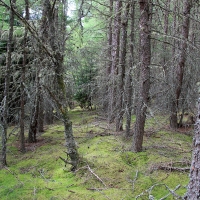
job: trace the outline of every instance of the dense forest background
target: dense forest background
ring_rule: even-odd
[[[95,118],[102,119],[102,124],[106,123],[105,131],[102,137],[111,133],[119,136],[130,155],[141,155],[145,150],[144,145],[145,137],[150,137],[155,131],[146,133],[147,126],[146,121],[154,119],[163,129],[175,132],[185,130],[183,134],[189,134],[195,125],[193,148],[194,152],[192,159],[189,184],[185,193],[184,199],[198,199],[200,195],[200,187],[198,183],[199,157],[199,117],[198,100],[200,89],[200,61],[199,57],[200,41],[200,13],[198,1],[186,0],[182,1],[178,0],[128,0],[124,1],[118,0],[70,0],[55,1],[47,0],[40,1],[18,0],[0,0],[0,125],[1,145],[0,168],[9,170],[8,154],[10,147],[10,141],[18,142],[19,155],[26,156],[29,146],[39,143],[41,135],[45,135],[46,127],[57,125],[61,126],[64,133],[65,147],[60,147],[66,155],[59,155],[59,159],[66,165],[71,167],[71,173],[79,171],[85,158],[80,154],[73,130],[77,129],[72,125],[79,119],[73,120],[74,113],[80,111],[77,118],[83,118],[82,112],[86,112]],[[105,182],[87,164],[86,167],[101,184],[106,186]],[[171,166],[171,170],[183,171],[189,169]],[[174,191],[170,190],[172,198],[179,198]],[[154,199],[150,193],[148,199]],[[143,198],[143,193],[136,198]],[[95,131],[90,129],[89,134]],[[154,185],[149,191],[153,191]]]

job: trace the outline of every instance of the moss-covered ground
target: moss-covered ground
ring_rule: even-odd
[[[32,144],[27,144],[27,152],[24,154],[20,153],[19,148],[18,134],[17,130],[13,132],[8,141],[8,154],[7,152],[8,166],[4,169],[0,170],[0,200],[15,200],[20,199],[27,200],[34,199],[43,200],[47,199],[51,200],[55,199],[80,200],[130,200],[134,199],[143,200],[150,199],[165,200],[177,199],[185,194],[188,181],[189,170],[180,170],[181,169],[186,169],[190,166],[192,138],[192,130],[184,130],[177,132],[172,131],[168,127],[167,117],[163,116],[148,118],[145,129],[144,146],[144,151],[140,153],[135,153],[131,152],[132,138],[124,139],[123,133],[116,133],[112,124],[108,125],[105,120],[94,111],[85,111],[77,109],[70,111],[70,116],[73,122],[73,129],[79,152],[81,159],[81,163],[77,172],[70,172],[70,166],[66,166],[58,156],[65,157],[65,144],[62,124],[60,123],[46,127],[45,131],[42,135],[38,137],[38,143]]]

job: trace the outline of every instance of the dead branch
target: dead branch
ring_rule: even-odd
[[[106,185],[98,175],[94,173],[92,169],[91,169],[89,165],[87,165],[88,170],[94,175],[97,179],[98,180],[106,187],[108,187]]]
[[[132,189],[134,192],[134,185],[138,177],[138,171],[137,169],[135,176],[133,180],[130,180],[128,181],[132,183]]]
[[[185,172],[190,170],[190,168],[189,167],[185,167],[181,168],[179,167],[165,166],[160,166],[156,169],[161,170],[170,171],[174,171]]]
[[[175,191],[179,189],[181,185],[179,183],[179,186],[178,184],[174,190],[171,190],[166,184],[165,186],[169,191],[170,193],[160,199],[160,200],[164,200],[165,199],[170,195],[172,194],[173,196],[180,199],[181,197],[178,196],[175,192]]]
[[[96,191],[100,191],[108,189],[106,188],[87,188],[87,190]]]
[[[172,171],[170,172],[174,171],[185,172],[190,170],[190,166],[189,168],[190,164],[189,161],[179,161],[175,162],[161,163],[158,163],[152,166],[151,168],[151,172],[155,171],[156,170]],[[177,165],[177,164],[182,166],[185,165],[187,166],[185,167],[176,167],[173,165]]]
[[[100,177],[95,173],[94,172],[90,167],[89,165],[82,167],[76,170],[75,172],[77,172],[82,169],[88,169],[88,170],[92,175],[96,177],[96,179],[102,183],[106,188],[107,186],[106,185]],[[93,190],[98,190],[98,188],[94,188]],[[90,189],[89,187],[88,189],[92,190],[92,188]],[[63,159],[62,157],[61,159]]]
[[[25,184],[21,181],[16,173],[12,171],[6,166],[3,168],[5,169],[16,178],[18,182],[22,185],[23,185]]]
[[[66,163],[64,164],[68,164],[73,165],[72,162],[68,161],[68,160],[63,158],[59,156],[60,159]]]
[[[166,195],[167,196],[161,198],[160,200],[164,200],[166,198],[170,195],[174,195],[172,196],[175,197],[177,199],[182,199],[180,196],[175,193],[175,191],[179,189],[181,187],[180,183],[178,186],[176,186],[174,190],[170,189],[166,184],[162,183],[157,183],[153,185],[149,188],[138,195],[137,195],[135,199],[137,200],[139,198],[145,195],[146,194],[150,195],[149,196],[149,199],[154,199],[153,195],[151,193],[153,189],[157,186],[165,186],[166,188],[170,193]]]

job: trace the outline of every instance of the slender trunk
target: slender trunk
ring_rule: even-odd
[[[123,124],[124,108],[124,82],[125,74],[126,60],[127,42],[127,35],[128,21],[128,17],[130,5],[129,2],[126,6],[125,14],[124,14],[122,22],[121,41],[120,50],[121,48],[120,55],[119,66],[120,70],[118,86],[118,94],[117,109],[116,126],[116,131],[122,131],[123,129]]]
[[[45,0],[44,3],[44,8],[43,13],[45,18],[46,16],[47,18],[49,29],[49,43],[51,48],[54,53],[54,70],[56,78],[56,84],[58,88],[58,95],[57,95],[53,92],[51,92],[47,87],[47,90],[50,96],[54,102],[55,106],[57,109],[64,124],[65,130],[65,135],[67,151],[67,159],[60,158],[65,162],[71,164],[72,166],[71,170],[73,171],[77,168],[79,160],[79,157],[75,141],[73,135],[72,127],[72,123],[69,118],[67,106],[66,89],[64,79],[64,68],[63,64],[64,58],[64,48],[65,42],[59,45],[62,47],[59,50],[59,46],[56,39],[57,34],[56,29],[58,24],[53,22],[58,19],[58,15],[57,15],[53,12],[54,10],[49,0]],[[64,29],[65,30],[63,33],[64,35],[66,30]],[[64,18],[61,20],[65,20],[65,16]],[[70,159],[68,162],[68,158]]]
[[[176,62],[175,54],[176,56],[176,49],[177,41],[174,39],[173,43],[172,54],[173,57],[172,66],[169,76],[169,83],[173,84],[169,86],[171,87],[171,88],[170,99],[169,105],[170,103],[170,127],[174,129],[178,128],[177,127],[177,120],[178,122],[177,115],[177,110],[176,106],[175,97],[173,89],[175,84],[174,81],[175,80],[174,76],[175,72],[174,73],[174,69],[173,65],[174,66]],[[178,1],[174,1],[174,5],[173,24],[172,35],[175,37],[177,34],[177,13],[176,15],[178,5]]]
[[[166,9],[164,17],[164,35],[165,33],[163,44],[163,54],[164,52],[163,59],[163,68],[165,72],[166,76],[168,74],[167,70],[168,70],[166,61],[167,51],[166,53],[167,47],[166,43],[167,41],[168,30],[169,24],[168,26],[169,22],[169,16],[170,4],[171,0],[167,0],[166,5]]]
[[[151,31],[150,30],[150,11],[149,13],[150,4],[148,0],[140,0],[139,3],[141,16],[140,17],[140,70],[140,80],[139,97],[136,110],[136,120],[134,132],[133,149],[133,151],[138,152],[142,151],[143,137],[144,133],[144,129],[146,117],[146,113],[149,96],[150,80],[150,68],[151,54],[150,35]]]
[[[118,73],[119,55],[120,34],[121,20],[121,12],[122,4],[121,0],[117,0],[115,4],[115,14],[113,27],[112,36],[112,63],[110,76],[109,93],[109,101],[108,106],[109,104],[108,117],[108,122],[111,123],[114,121],[116,113],[116,76]]]
[[[24,40],[24,53],[22,69],[21,76],[21,103],[20,108],[21,112],[20,119],[20,150],[21,152],[25,152],[25,141],[24,128],[25,108],[25,86],[24,88],[25,80],[25,76],[27,60],[27,52],[26,48],[27,44],[27,37],[28,31],[27,27],[25,27]],[[29,20],[29,0],[25,0],[25,19],[28,20]]]
[[[196,200],[200,199],[200,183],[199,185],[200,179],[200,139],[199,141],[200,135],[200,99],[199,97],[198,104],[198,113],[196,121],[194,130],[193,147],[192,159],[191,163],[190,172],[190,180],[188,186],[186,195],[184,199],[191,200]]]
[[[132,135],[130,131],[131,130],[130,125],[131,127],[131,122],[132,106],[132,92],[133,94],[132,89],[132,74],[131,76],[132,70],[130,69],[127,76],[126,91],[127,95],[126,100],[127,98],[126,107],[126,132],[125,137],[130,137]]]
[[[39,105],[39,94],[40,96],[39,91],[39,70],[37,69],[36,73],[36,77],[35,94],[35,98],[32,110],[32,113],[30,123],[28,137],[28,142],[31,143],[37,142],[36,133],[37,135],[38,125],[38,121]]]
[[[44,117],[45,123],[49,125],[52,124],[53,124],[54,119],[53,112],[53,108],[51,104],[47,101],[45,103],[44,113]]]
[[[6,153],[7,147],[7,125],[8,127],[7,121],[8,117],[8,113],[9,107],[8,109],[9,95],[10,78],[11,68],[11,58],[12,50],[13,36],[13,32],[14,20],[13,5],[14,7],[16,2],[15,0],[11,0],[11,4],[10,17],[10,24],[8,40],[7,47],[7,57],[6,62],[5,81],[4,91],[3,110],[3,114],[2,112],[3,122],[2,143],[2,147],[0,163],[0,168],[1,168],[7,165]]]
[[[176,68],[175,87],[175,102],[174,104],[175,108],[173,109],[175,113],[172,113],[171,118],[171,119],[175,118],[176,115],[177,117],[177,110],[179,106],[180,95],[181,93],[183,82],[184,70],[186,61],[187,53],[186,54],[187,48],[187,42],[189,34],[189,27],[190,17],[189,17],[191,9],[192,4],[190,0],[185,0],[184,3],[183,14],[183,18],[182,33],[182,39],[181,43],[180,54],[178,64]],[[176,128],[178,126],[177,122],[177,118],[176,120],[176,124],[175,125],[175,120],[171,125],[172,128]]]
[[[131,23],[130,42],[130,49],[129,66],[129,71],[127,76],[126,93],[126,97],[127,101],[126,106],[126,137],[127,137],[131,136],[130,129],[131,123],[132,105],[132,96],[133,92],[132,85],[132,70],[134,63],[135,56],[134,53],[134,49],[135,37],[134,33],[135,23],[135,3],[134,1],[131,5],[131,11],[130,15],[131,19]]]
[[[106,111],[107,117],[109,114],[109,105],[108,107],[109,99],[109,95],[110,87],[108,83],[109,83],[109,79],[111,75],[112,59],[112,33],[113,17],[113,0],[110,0],[109,3],[109,16],[108,33],[108,47],[107,56],[108,60],[106,64],[107,64],[106,69],[106,75],[107,73],[106,80],[106,84],[104,96],[106,96],[106,100],[105,98],[101,101],[103,101],[103,110]]]
[[[40,90],[39,101],[39,106],[38,121],[38,132],[44,132],[44,100],[42,94],[41,96],[41,92]]]
[[[111,52],[112,54],[112,33],[113,17],[113,0],[110,0],[110,4],[109,7],[110,5],[109,13],[110,11],[110,16],[108,28],[108,46],[109,44],[108,49],[108,62],[107,71],[107,75],[109,76],[111,72],[112,62],[112,57]]]

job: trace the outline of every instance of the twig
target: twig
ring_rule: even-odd
[[[172,171],[170,172],[174,171],[185,172],[190,170],[189,164],[191,164],[187,161],[177,161],[179,162],[175,162],[161,163],[163,162],[153,165],[151,171],[158,170]],[[186,165],[186,167],[175,167],[172,165],[176,165],[175,164]]]
[[[135,176],[133,180],[130,180],[128,181],[132,183],[132,189],[134,192],[134,185],[137,179],[138,175],[138,171],[137,169]]]
[[[100,191],[108,189],[106,188],[87,188],[87,190],[96,191]]]
[[[165,186],[169,191],[170,193],[160,199],[160,200],[164,200],[165,199],[170,195],[172,194],[174,196],[178,198],[182,198],[180,197],[176,194],[175,195],[175,191],[179,189],[181,185],[179,183],[179,186],[178,184],[174,190],[171,190],[166,184]]]
[[[18,176],[15,172],[12,172],[9,168],[5,166],[4,168],[8,171],[14,176],[15,176],[15,177],[18,181],[18,183],[19,181],[21,185],[23,185],[25,184],[21,181],[20,180]]]
[[[141,193],[142,194],[137,195],[135,199],[137,200],[138,198],[142,196],[146,193],[148,193],[149,197],[149,199],[154,199],[153,195],[151,193],[154,188],[154,187],[158,186],[162,186],[162,185],[166,187],[166,188],[170,193],[164,197],[163,197],[159,200],[164,200],[166,198],[171,194],[175,197],[177,198],[175,199],[181,199],[181,197],[174,192],[179,189],[181,185],[175,186],[177,187],[173,190],[169,188],[166,184],[162,183],[157,183],[153,185],[149,188]]]
[[[107,187],[105,183],[103,182],[101,178],[99,178],[99,176],[93,172],[93,170],[89,167],[91,166],[87,165],[88,170],[94,175],[97,179],[98,180],[106,187]]]
[[[190,168],[188,167],[179,168],[179,167],[165,166],[158,166],[158,168],[156,169],[160,170],[173,171],[178,171],[183,172],[190,171]]]

